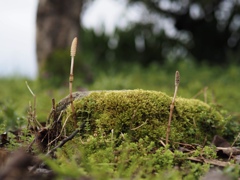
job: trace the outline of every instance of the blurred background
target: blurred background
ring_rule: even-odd
[[[163,91],[172,96],[174,89],[174,75],[176,70],[180,70],[181,78],[179,96],[190,98],[197,98],[214,105],[220,109],[228,111],[227,115],[239,120],[240,59],[240,1],[235,0],[130,0],[24,0],[10,0],[0,2],[0,68],[2,101],[11,100],[20,114],[26,110],[27,102],[31,97],[23,81],[29,81],[35,92],[40,98],[38,107],[40,119],[44,119],[51,106],[51,98],[59,99],[68,93],[68,80],[70,64],[70,46],[74,37],[78,37],[78,50],[75,61],[74,74],[74,84],[75,90],[116,89],[131,89],[138,88]]]

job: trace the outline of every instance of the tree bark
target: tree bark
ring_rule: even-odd
[[[44,70],[47,65],[47,60],[50,54],[54,51],[58,49],[64,49],[69,48],[74,37],[78,37],[80,30],[80,16],[82,8],[83,0],[39,0],[38,8],[37,13],[37,34],[36,32],[37,38],[37,57],[39,73],[40,76],[44,76],[48,74]]]

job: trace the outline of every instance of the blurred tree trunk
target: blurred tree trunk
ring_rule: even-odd
[[[47,61],[50,54],[56,50],[61,49],[65,49],[69,48],[74,37],[78,37],[80,30],[80,16],[82,8],[83,0],[39,0],[38,8],[37,13],[37,55],[39,74],[41,77],[49,75],[46,71]]]

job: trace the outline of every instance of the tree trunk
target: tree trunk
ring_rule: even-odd
[[[64,49],[69,48],[74,37],[78,37],[80,30],[80,12],[81,14],[83,0],[39,0],[37,15],[37,56],[39,72],[39,76],[45,76],[49,73],[45,71],[47,64],[47,60],[50,54],[54,51],[58,49]]]

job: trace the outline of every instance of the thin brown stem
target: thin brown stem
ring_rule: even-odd
[[[175,100],[177,93],[180,81],[180,75],[178,71],[176,71],[175,76],[175,88],[174,95],[172,99],[172,101],[170,107],[170,111],[168,123],[166,135],[166,145],[168,144],[170,132],[171,130],[171,122],[174,108]]]

